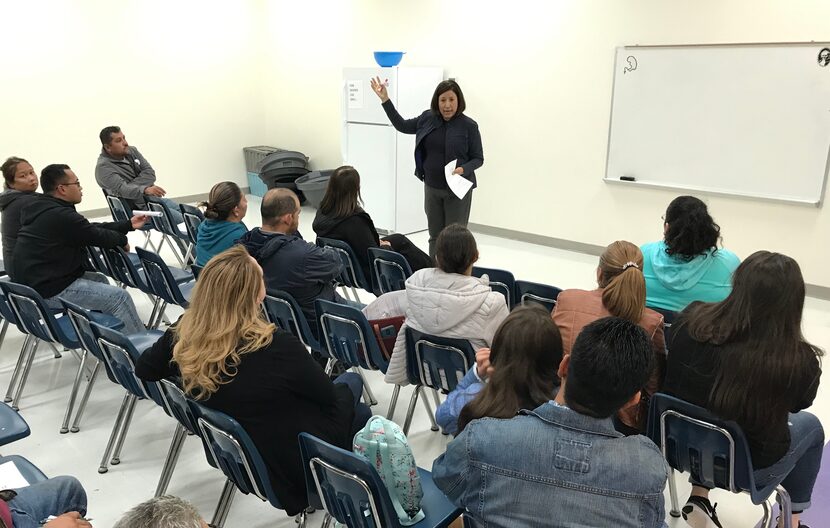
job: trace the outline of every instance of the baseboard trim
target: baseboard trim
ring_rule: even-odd
[[[201,193],[197,194],[169,198],[178,203],[193,203],[207,200],[208,193]],[[82,215],[88,218],[95,218],[108,217],[111,215],[109,208],[100,208],[98,209],[94,209],[79,211]],[[248,188],[246,187],[241,189],[244,194],[248,194]]]
[[[602,246],[541,235],[481,224],[471,223],[467,225],[471,231],[478,233],[530,243],[548,247],[598,256],[606,249]],[[806,283],[805,288],[807,296],[823,300],[830,300],[830,287]]]

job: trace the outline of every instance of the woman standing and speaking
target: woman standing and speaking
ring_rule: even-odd
[[[415,160],[415,175],[425,183],[424,207],[428,222],[430,256],[434,257],[437,237],[446,226],[455,223],[467,226],[471,209],[472,189],[476,187],[475,170],[483,165],[483,149],[477,123],[464,114],[466,106],[463,94],[458,84],[450,79],[438,84],[432,97],[430,108],[416,118],[404,119],[395,108],[388,95],[386,84],[378,77],[371,80],[371,87],[381,100],[384,109],[391,123],[399,132],[416,135]],[[474,185],[460,200],[448,187],[443,168],[453,160],[457,161],[453,174],[461,175]]]

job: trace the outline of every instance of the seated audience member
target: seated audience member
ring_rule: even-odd
[[[98,246],[106,248],[121,247],[128,248],[127,232],[142,227],[146,221],[146,216],[137,216],[128,221],[92,224],[74,208],[82,199],[82,189],[79,179],[67,165],[54,164],[43,168],[40,181],[44,196],[30,203],[22,212],[20,229],[13,259],[16,281],[35,289],[52,307],[61,308],[59,297],[90,310],[95,310],[113,315],[124,322],[123,332],[127,334],[140,332],[145,329],[131,297],[125,290],[109,284],[104,275],[85,271],[85,246]]]
[[[405,322],[398,334],[385,378],[388,383],[408,385],[405,337],[405,328],[410,327],[418,331],[450,338],[468,339],[475,349],[490,347],[497,329],[509,313],[504,296],[491,290],[486,279],[472,277],[472,267],[479,257],[476,242],[469,229],[453,223],[442,231],[436,244],[436,267],[422,269],[412,275],[406,282],[406,290],[386,293],[371,304],[389,306],[387,295],[393,299],[406,298]],[[370,304],[364,312],[369,313],[385,310],[374,310]],[[397,313],[385,316],[404,315]]]
[[[153,498],[136,506],[129,511],[115,524],[114,528],[208,528],[207,524],[202,518],[194,506],[189,502],[180,498],[168,495]]]
[[[263,268],[267,288],[286,291],[293,296],[301,308],[313,332],[317,329],[314,301],[320,299],[336,302],[344,302],[336,293],[332,281],[342,272],[343,266],[339,254],[329,248],[321,248],[304,240],[297,231],[299,226],[300,204],[295,193],[286,188],[270,189],[263,198],[261,206],[262,227],[252,229],[239,240]]]
[[[361,208],[360,177],[356,169],[350,166],[341,166],[334,171],[329,180],[326,192],[317,212],[312,226],[317,236],[336,239],[346,242],[353,250],[367,280],[371,280],[372,272],[368,255],[368,248],[380,247],[398,252],[405,257],[413,272],[423,268],[433,267],[433,260],[403,235],[393,234],[380,239],[370,216]]]
[[[203,267],[213,256],[231,247],[236,241],[247,233],[248,229],[242,221],[246,214],[248,205],[247,199],[238,186],[232,182],[220,182],[211,189],[207,202],[203,202],[199,205],[205,207],[205,221],[200,224],[198,229],[196,247],[196,264]]]
[[[33,200],[40,196],[36,191],[38,187],[38,178],[32,166],[24,159],[17,157],[10,157],[3,164],[1,169],[4,180],[5,189],[0,196],[0,228],[2,235],[3,261],[6,273],[14,280],[14,274],[12,268],[12,258],[20,226],[21,211]]]
[[[720,303],[692,303],[681,315],[673,326],[664,391],[689,402],[706,408],[721,418],[735,421],[745,433],[751,454],[756,485],[761,486],[784,474],[783,487],[791,494],[793,514],[792,527],[799,527],[799,514],[810,506],[811,494],[821,463],[824,435],[822,426],[816,417],[802,410],[810,407],[816,396],[821,374],[819,358],[824,352],[805,340],[801,332],[801,320],[805,294],[805,285],[798,265],[791,257],[761,250],[749,256],[735,271],[731,293]],[[692,493],[681,513],[693,527],[720,526],[715,510],[707,498],[709,490],[693,483]]]
[[[557,370],[562,358],[562,341],[558,329],[545,309],[538,305],[518,306],[503,322],[496,331],[491,349],[480,349],[476,355],[476,364],[436,410],[436,421],[445,433],[455,435],[471,421],[482,417],[511,418],[521,409],[533,409],[552,399],[559,385]]]
[[[189,308],[175,325],[168,329],[159,341],[139,358],[136,367],[137,376],[151,381],[180,376],[184,392],[209,407],[221,411],[235,418],[250,436],[266,463],[276,494],[288,515],[296,515],[307,507],[306,488],[297,437],[300,432],[307,432],[345,449],[351,449],[351,439],[371,415],[370,409],[359,401],[363,385],[360,376],[354,373],[343,374],[333,384],[296,337],[275,327],[264,319],[261,308],[265,292],[262,269],[243,247],[234,246],[210,260],[202,272],[194,290]]]
[[[111,195],[127,199],[133,209],[142,209],[145,205],[144,195],[161,198],[166,202],[177,224],[183,221],[179,206],[176,202],[163,198],[166,194],[165,190],[156,184],[156,177],[155,170],[136,148],[128,144],[124,134],[118,126],[108,126],[101,130],[99,136],[102,146],[95,168],[95,177],[99,186]]]
[[[84,489],[78,479],[68,476],[59,476],[18,489],[0,491],[0,528],[34,528],[43,526],[47,528],[91,528],[91,524],[84,518],[87,506],[87,497]],[[55,517],[44,524],[42,520]]]
[[[642,274],[643,258],[639,248],[628,241],[616,241],[608,246],[600,258],[597,273],[598,288],[590,291],[574,289],[565,290],[559,295],[552,316],[561,333],[565,355],[570,353],[573,343],[584,326],[597,319],[609,316],[621,317],[641,326],[650,338],[655,355],[654,369],[638,406],[625,409],[619,417],[623,425],[619,429],[627,434],[644,431],[647,414],[649,397],[659,390],[665,367],[666,355],[662,315],[645,307],[646,295],[646,285]]]
[[[554,399],[532,410],[521,410],[519,416],[507,419],[485,418],[471,421],[433,464],[433,480],[455,505],[465,509],[478,525],[496,528],[516,528],[544,526],[570,526],[658,528],[663,526],[665,513],[663,492],[668,474],[668,467],[658,448],[646,437],[639,435],[625,437],[614,429],[612,417],[620,408],[637,404],[642,386],[649,376],[653,354],[648,337],[640,327],[624,319],[609,317],[595,321],[584,328],[574,344],[571,354],[564,356],[558,370],[561,386]]]
[[[716,302],[724,299],[730,292],[732,274],[740,262],[737,256],[729,250],[717,247],[720,239],[720,228],[710,216],[706,206],[700,199],[690,196],[680,196],[670,203],[663,218],[664,240],[646,244],[641,247],[644,259],[643,273],[646,281],[647,297],[646,302],[647,306],[673,311],[680,311],[693,301]]]

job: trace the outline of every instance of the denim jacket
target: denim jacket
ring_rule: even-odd
[[[488,418],[472,421],[433,464],[433,477],[436,484],[457,506],[465,508],[478,527],[552,527],[575,528],[579,527],[656,528],[664,526],[664,491],[669,469],[657,447],[644,436],[625,437],[615,431],[611,418],[595,419],[549,401],[532,411],[521,411],[519,416],[508,420]]]

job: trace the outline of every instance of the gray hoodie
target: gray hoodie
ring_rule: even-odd
[[[468,339],[475,349],[490,346],[497,329],[509,313],[504,296],[491,290],[487,279],[445,272],[437,268],[425,268],[414,273],[406,282],[407,309],[405,322],[398,335],[385,378],[387,382],[402,385],[408,385],[405,334],[405,330],[408,325],[421,332],[451,338]]]

